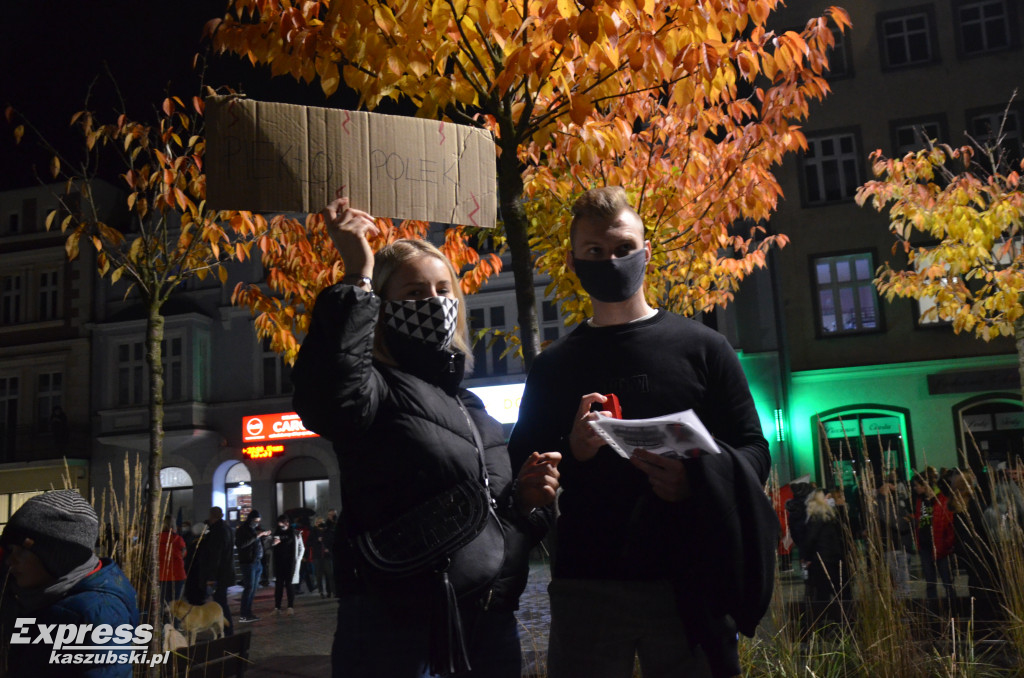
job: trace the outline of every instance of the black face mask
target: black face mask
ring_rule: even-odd
[[[584,290],[595,300],[607,303],[622,302],[632,297],[643,284],[646,267],[646,248],[641,248],[624,257],[597,261],[581,260],[573,256],[574,268]]]
[[[464,374],[465,356],[460,352],[444,349],[439,349],[385,324],[382,329],[387,350],[400,369],[451,392],[461,383]]]

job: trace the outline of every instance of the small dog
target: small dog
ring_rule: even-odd
[[[180,649],[184,649],[188,644],[186,637],[171,624],[169,623],[163,625],[163,635],[162,648],[165,652],[170,651],[176,651]]]
[[[200,631],[209,629],[213,631],[215,638],[222,638],[227,621],[219,604],[213,600],[197,606],[193,606],[183,599],[178,599],[167,604],[168,610],[173,619],[180,621],[188,638],[188,645],[194,645],[196,634]]]

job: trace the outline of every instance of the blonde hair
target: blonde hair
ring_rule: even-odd
[[[604,222],[610,222],[625,210],[640,218],[636,211],[629,202],[625,189],[620,186],[607,186],[590,189],[584,192],[574,203],[572,209],[573,218],[570,224],[570,241],[573,246],[577,225],[580,221],[593,219]]]
[[[807,497],[806,502],[807,515],[808,519],[813,518],[819,518],[827,520],[833,520],[836,516],[836,511],[834,507],[828,503],[826,493],[820,489],[816,489]]]
[[[451,348],[465,355],[466,370],[472,369],[473,355],[469,340],[466,304],[457,273],[449,260],[436,246],[425,240],[401,239],[388,245],[375,254],[372,282],[372,287],[385,301],[390,300],[386,295],[389,282],[396,271],[411,260],[424,256],[432,256],[445,264],[451,278],[453,294],[458,301],[456,329]],[[387,348],[384,341],[381,322],[378,318],[374,340],[374,354],[377,359],[392,365],[396,363]]]

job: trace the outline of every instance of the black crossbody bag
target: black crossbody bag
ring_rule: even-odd
[[[476,426],[460,399],[459,405],[470,428],[479,456],[480,476],[462,481],[454,487],[419,504],[382,527],[355,535],[353,544],[361,562],[360,573],[371,584],[381,585],[412,577],[430,575],[435,576],[439,588],[431,628],[431,670],[440,674],[455,673],[469,670],[457,601],[482,597],[498,576],[505,558],[506,549],[504,531],[495,511],[496,503],[490,493],[482,440]]]

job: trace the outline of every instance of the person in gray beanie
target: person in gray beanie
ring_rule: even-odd
[[[58,649],[53,642],[14,642],[14,636],[34,638],[39,625],[77,624],[108,625],[113,629],[129,626],[129,637],[134,637],[139,621],[136,593],[125,575],[111,559],[98,559],[93,549],[99,534],[99,520],[92,506],[73,489],[45,492],[28,500],[12,515],[0,538],[0,542],[13,585],[9,582],[3,598],[0,627],[13,624],[13,628],[0,628],[1,637],[9,639],[0,658],[0,674],[46,678],[53,676],[87,676],[91,678],[111,678],[131,675],[131,665],[126,663],[66,664],[52,661]],[[113,635],[106,639],[93,640],[87,644],[112,647],[125,641]]]

